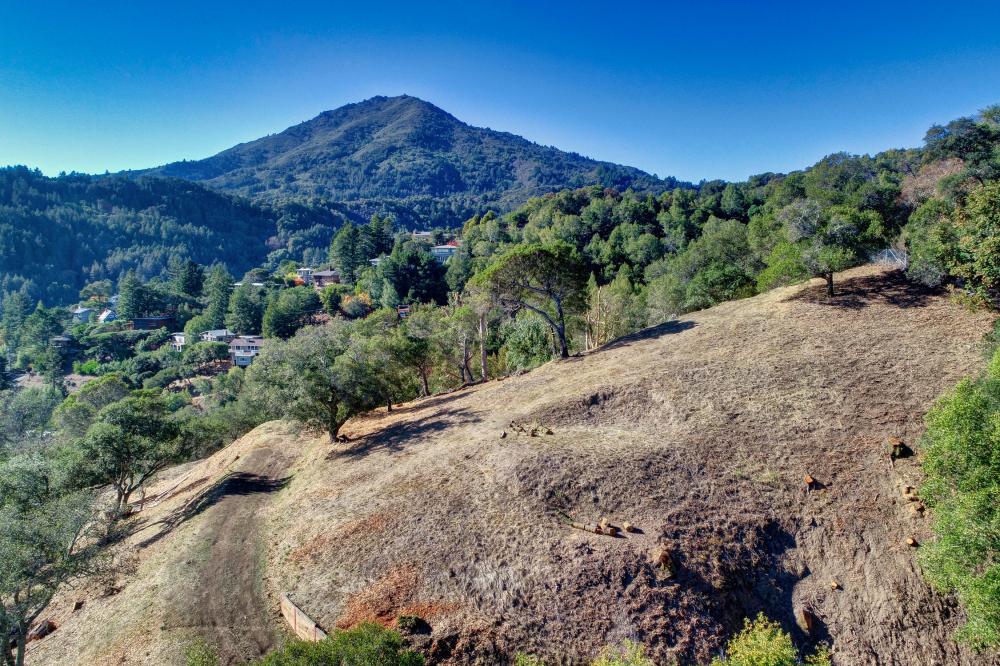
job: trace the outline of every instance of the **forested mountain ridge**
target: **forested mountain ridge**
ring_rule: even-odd
[[[406,95],[395,97],[376,97],[328,111],[279,133],[244,143],[202,160],[177,162],[144,172],[195,180],[220,190],[267,202],[313,199],[346,202],[367,213],[401,207],[426,224],[453,226],[488,208],[507,213],[532,197],[553,191],[598,184],[622,191],[629,188],[658,193],[682,184],[672,178],[661,179],[634,168],[608,163],[536,144],[513,134],[470,126],[428,102]]]
[[[117,278],[130,268],[147,277],[159,275],[172,255],[184,256],[205,264],[221,261],[240,273],[263,261],[267,253],[266,240],[275,234],[276,216],[270,211],[182,179],[145,177],[133,179],[75,174],[52,179],[25,167],[0,168],[0,293],[22,291],[53,304],[74,298],[86,281]]]

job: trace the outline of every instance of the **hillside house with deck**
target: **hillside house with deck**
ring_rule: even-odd
[[[238,336],[229,341],[229,353],[231,362],[238,367],[246,367],[250,365],[262,347],[264,340],[263,336]]]

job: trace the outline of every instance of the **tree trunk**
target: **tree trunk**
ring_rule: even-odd
[[[565,333],[565,325],[560,325],[556,331],[560,350],[560,358],[564,359],[569,357],[568,346]]]
[[[486,314],[481,312],[479,320],[480,348],[480,359],[481,381],[484,382],[488,381],[488,374],[486,340],[488,333]]]
[[[429,386],[427,373],[425,369],[421,368],[420,371],[419,370],[422,384],[423,396],[426,397],[430,395],[429,390]]]
[[[15,662],[15,666],[24,666],[25,652],[27,627],[19,627],[19,634],[17,638],[17,652]]]
[[[387,413],[392,413],[393,406],[392,403],[391,399],[387,399],[386,404],[387,409]]]
[[[119,515],[124,514],[127,508],[132,491],[125,488],[119,488],[117,491],[117,505]]]
[[[834,292],[833,273],[828,271],[824,276],[826,280],[826,291],[827,297],[834,297]]]

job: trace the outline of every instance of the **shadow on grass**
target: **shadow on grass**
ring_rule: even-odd
[[[415,444],[422,438],[445,430],[448,428],[481,421],[480,417],[472,415],[468,408],[440,410],[421,418],[392,424],[383,429],[359,439],[349,448],[332,451],[327,457],[328,460],[362,457],[376,451],[385,450],[395,453],[401,452],[407,445]],[[444,404],[448,400],[442,400],[440,404]],[[422,405],[427,406],[427,401]]]
[[[834,282],[834,294],[833,298],[826,296],[826,284],[810,286],[787,298],[784,302],[803,302],[845,309],[859,310],[875,304],[906,308],[925,307],[931,298],[942,293],[940,289],[929,288],[909,281],[901,269],[884,274],[868,276],[861,276]]]
[[[641,341],[659,338],[668,335],[679,333],[694,328],[697,323],[689,321],[672,320],[616,339],[588,353],[596,354],[623,346],[629,344]]]
[[[245,496],[275,492],[286,486],[291,477],[273,478],[246,472],[233,472],[226,475],[199,493],[184,505],[162,520],[149,526],[160,525],[161,529],[154,535],[139,543],[139,547],[146,547],[161,539],[177,527],[190,520],[230,496]]]

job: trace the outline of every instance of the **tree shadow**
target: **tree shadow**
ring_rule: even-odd
[[[327,460],[358,458],[380,450],[386,450],[392,453],[400,453],[406,445],[411,444],[420,438],[443,431],[448,428],[481,421],[479,417],[474,415],[466,408],[440,410],[418,419],[396,423],[355,441],[349,448],[331,451],[327,456]]]
[[[691,321],[671,320],[616,339],[596,349],[589,352],[589,354],[596,354],[636,342],[659,338],[663,336],[682,332],[694,328],[697,324]]]
[[[773,519],[754,529],[756,545],[744,550],[739,547],[724,551],[722,555],[727,568],[724,584],[707,577],[703,558],[704,544],[686,544],[683,548],[676,545],[670,549],[674,571],[673,580],[685,588],[694,590],[715,607],[714,615],[720,619],[728,636],[733,636],[741,630],[745,619],[753,619],[762,611],[769,619],[779,622],[784,630],[788,631],[796,645],[812,650],[821,642],[832,643],[827,627],[810,606],[803,606],[810,613],[811,627],[808,632],[801,627],[797,616],[801,611],[794,602],[793,592],[803,577],[786,570],[780,563],[783,555],[797,546],[794,535]]]
[[[810,286],[787,298],[784,302],[802,302],[846,309],[860,310],[874,304],[906,308],[923,307],[927,305],[931,297],[942,294],[942,290],[938,288],[931,288],[909,281],[902,270],[896,270],[883,274],[853,277],[834,284],[834,294],[832,298],[827,296],[825,284]]]
[[[230,472],[203,490],[182,506],[160,521],[151,524],[144,527],[160,525],[161,529],[157,533],[137,545],[144,548],[158,541],[175,529],[230,496],[244,496],[274,492],[285,488],[291,477],[273,478],[247,472]]]
[[[449,403],[462,396],[465,393],[460,389],[455,389],[445,393],[440,393],[425,397],[415,399],[399,407],[393,407],[392,412],[388,414],[382,409],[355,417],[354,418],[360,420],[376,419],[383,418],[387,415],[399,415],[406,414],[430,408],[435,408]]]

